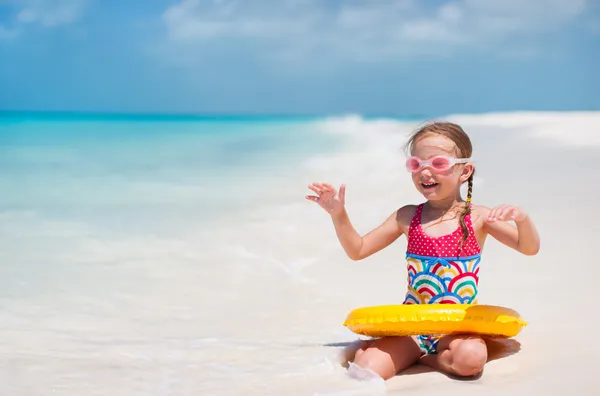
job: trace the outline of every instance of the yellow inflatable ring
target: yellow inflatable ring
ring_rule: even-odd
[[[527,324],[516,311],[504,307],[488,305],[446,304],[408,304],[402,305],[375,306],[356,309],[350,312],[343,324],[355,333],[373,337],[414,335],[423,334],[448,334],[469,333],[502,337],[512,337],[517,335]]]

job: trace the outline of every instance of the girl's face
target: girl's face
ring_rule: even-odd
[[[473,166],[469,163],[463,164],[459,163],[452,166],[445,170],[437,170],[430,165],[423,166],[417,171],[412,173],[412,179],[415,186],[420,193],[429,201],[439,201],[458,197],[461,184],[467,181],[473,170]],[[442,156],[453,158],[457,157],[457,148],[454,142],[450,139],[444,136],[435,134],[429,134],[416,142],[411,155],[422,161],[429,160],[437,156]]]

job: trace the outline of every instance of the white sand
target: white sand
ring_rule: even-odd
[[[484,252],[480,276],[480,302],[508,306],[518,310],[530,324],[508,347],[520,342],[520,352],[499,357],[510,348],[498,348],[479,380],[459,381],[436,372],[415,368],[384,383],[363,383],[349,378],[341,364],[344,346],[358,338],[341,326],[346,314],[355,307],[402,302],[405,290],[404,238],[362,263],[347,260],[336,238],[329,217],[316,205],[303,199],[310,181],[346,182],[348,211],[357,229],[364,234],[403,204],[422,202],[403,167],[401,147],[413,125],[389,121],[367,121],[352,117],[336,119],[317,125],[327,133],[346,133],[353,140],[339,155],[310,159],[297,173],[255,182],[265,192],[261,199],[243,203],[242,210],[222,219],[210,229],[189,224],[176,235],[100,235],[93,229],[20,215],[21,228],[0,229],[3,238],[22,243],[27,236],[31,250],[18,252],[21,258],[38,259],[44,255],[47,264],[63,271],[67,281],[52,279],[53,293],[33,299],[19,298],[1,303],[0,315],[0,394],[12,395],[395,395],[445,394],[450,395],[597,395],[600,384],[596,362],[600,349],[596,336],[599,268],[595,253],[599,228],[600,113],[554,114],[503,114],[448,117],[464,126],[474,141],[478,177],[473,191],[475,203],[491,206],[506,202],[522,206],[534,219],[541,234],[542,248],[537,257],[525,257],[489,239]],[[5,260],[15,256],[18,248],[3,251]]]

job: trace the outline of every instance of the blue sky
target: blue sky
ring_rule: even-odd
[[[201,113],[345,113],[417,115],[516,110],[577,110],[600,109],[600,0],[263,0],[0,0],[0,109]]]

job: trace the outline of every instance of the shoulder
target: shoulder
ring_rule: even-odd
[[[471,212],[471,220],[474,226],[477,226],[483,228],[486,223],[486,219],[488,218],[492,208],[482,205],[472,205]]]
[[[483,217],[484,217],[490,214],[491,208],[488,207],[483,205],[472,205],[472,207],[471,212],[476,215]]]
[[[396,221],[404,226],[409,226],[412,220],[419,205],[410,204],[400,207],[396,212]]]

